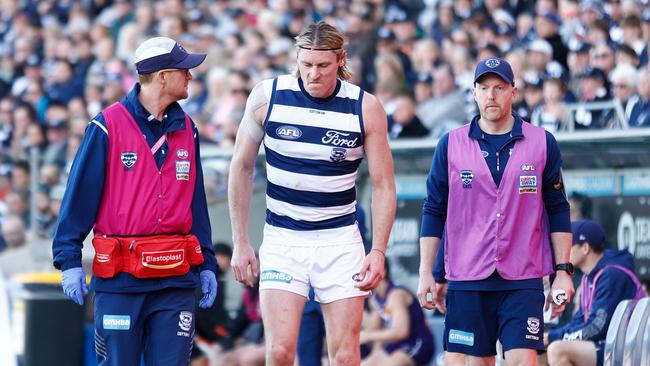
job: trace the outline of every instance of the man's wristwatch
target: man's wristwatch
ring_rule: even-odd
[[[568,263],[563,263],[557,264],[555,268],[557,272],[558,271],[561,270],[565,271],[570,275],[572,275],[574,272],[574,267],[572,263],[570,262],[566,262]]]

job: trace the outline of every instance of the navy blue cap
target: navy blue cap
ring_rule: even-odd
[[[604,230],[601,225],[594,221],[590,220],[579,220],[571,223],[573,238],[573,244],[584,244],[585,242],[589,243],[593,247],[604,247],[606,235]]]
[[[541,89],[543,86],[544,80],[537,72],[533,71],[529,71],[524,74],[523,79],[524,82],[527,87],[533,87],[531,88]]]
[[[582,78],[587,78],[589,77],[598,79],[602,81],[606,81],[606,77],[604,72],[600,69],[599,68],[595,68],[589,67],[591,68],[588,68],[577,77]]]
[[[498,58],[489,58],[479,62],[476,67],[474,78],[475,84],[479,78],[488,73],[492,73],[497,75],[505,81],[510,84],[514,86],[514,77],[513,72],[510,65],[505,60]]]
[[[409,16],[406,10],[399,6],[395,5],[391,5],[385,12],[384,17],[384,23],[395,23],[409,21]]]
[[[377,32],[379,39],[386,40],[396,40],[396,37],[394,33],[388,28],[384,27],[380,27]]]
[[[206,57],[206,54],[190,54],[178,43],[172,39],[167,37],[155,37],[145,41],[136,49],[134,62],[139,75],[148,74],[164,69],[191,69],[201,64]]]
[[[562,24],[562,20],[560,18],[556,13],[550,12],[546,12],[541,15],[545,18],[559,26]]]
[[[569,52],[578,53],[588,53],[591,48],[591,44],[589,43],[583,42],[573,39],[569,41],[568,46]]]

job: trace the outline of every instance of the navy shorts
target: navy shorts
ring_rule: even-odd
[[[96,292],[94,299],[95,323],[95,347],[98,366],[129,365],[139,365],[142,355],[146,365],[155,365],[184,366],[188,365],[192,347],[192,341],[195,330],[195,289],[177,288],[169,288],[145,293],[114,293]]]
[[[449,290],[447,294],[447,311],[445,319],[444,345],[446,351],[456,352],[479,357],[491,356],[496,355],[496,343],[499,339],[505,351],[518,348],[544,350],[543,339],[544,330],[543,317],[543,309],[545,302],[543,291],[530,289],[503,291],[467,291]]]

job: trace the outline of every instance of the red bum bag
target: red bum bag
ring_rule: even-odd
[[[128,237],[108,236],[95,236],[92,241],[95,251],[95,256],[93,262],[93,274],[98,277],[105,278],[111,278],[122,272],[126,272],[138,278],[151,278],[177,276],[187,274],[190,267],[202,264],[204,259],[198,239],[193,234],[185,235],[176,234],[172,235],[159,235]]]

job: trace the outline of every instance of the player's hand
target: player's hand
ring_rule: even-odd
[[[448,283],[436,283],[436,289],[433,295],[433,301],[436,308],[440,313],[445,314],[447,309],[446,308],[445,298],[446,298]]]
[[[259,278],[259,263],[250,244],[244,244],[234,245],[233,254],[231,260],[231,266],[237,281],[250,287],[253,287],[255,283],[249,273],[252,273],[255,278]]]
[[[431,310],[437,307],[436,298],[436,284],[433,277],[430,272],[425,274],[420,274],[417,292],[417,296],[421,307],[426,309]]]
[[[557,271],[555,279],[552,284],[551,289],[548,295],[546,300],[545,311],[548,310],[549,306],[552,308],[551,319],[561,316],[565,309],[567,304],[570,302],[573,297],[575,291],[573,285],[571,277],[567,272],[563,271]],[[555,303],[553,300],[553,294],[558,290],[563,290],[566,295],[566,301],[560,304]]]
[[[205,309],[211,307],[217,295],[218,288],[218,284],[214,272],[207,270],[203,270],[200,274],[201,289],[203,296],[199,303],[199,307]]]
[[[363,291],[370,291],[376,287],[384,276],[384,264],[385,258],[383,253],[378,250],[371,250],[366,256],[363,262],[360,272],[360,282],[355,286]]]
[[[62,272],[62,287],[65,294],[67,296],[79,305],[84,305],[84,297],[88,292],[88,288],[86,284],[86,275],[84,271],[81,267],[73,267],[75,268],[70,268]]]

